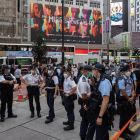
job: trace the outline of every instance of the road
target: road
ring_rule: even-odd
[[[38,119],[37,115],[32,120],[30,117],[30,113],[28,100],[27,100],[23,102],[18,102],[14,101],[13,110],[14,114],[17,114],[18,116],[19,117],[15,118],[8,119],[6,113],[6,118],[4,123],[0,122],[0,140],[32,140],[30,139],[37,140],[80,140],[79,135],[81,116],[80,118],[79,111],[80,107],[77,102],[76,100],[75,103],[75,118],[76,120],[74,125],[75,129],[71,131],[65,132],[63,129],[64,126],[62,125],[63,121],[67,121],[67,115],[64,108],[61,103],[61,99],[59,95],[55,101],[55,112],[56,116],[53,122],[49,124],[45,124],[46,117],[48,114],[49,109],[46,102],[46,98],[44,94],[41,94],[40,100],[41,104],[41,113],[42,117]],[[131,122],[130,126],[131,130],[136,131],[136,135],[131,139],[136,140],[140,140],[139,133],[140,135],[140,112],[138,112],[138,114],[137,118],[138,118],[137,122]],[[119,127],[119,116],[117,115],[116,114],[114,124],[114,128],[109,132],[110,138],[110,140],[112,140],[117,133],[118,133]],[[14,100],[17,100],[18,90],[14,90]],[[26,95],[26,88],[23,84],[22,86],[23,90],[23,94]],[[138,108],[138,100],[137,102],[137,110]],[[119,140],[124,140],[120,138]]]

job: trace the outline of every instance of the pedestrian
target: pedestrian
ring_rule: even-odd
[[[116,73],[118,69],[117,62],[114,63],[115,65],[114,69],[115,73]]]
[[[71,98],[77,87],[74,81],[71,77],[71,73],[70,69],[65,69],[64,72],[64,77],[65,79],[63,85],[64,89],[64,93],[63,100],[64,106],[67,113],[68,120],[67,122],[63,122],[63,125],[69,125],[66,127],[64,127],[65,132],[66,131],[73,130],[74,128],[75,115],[74,114],[74,102]]]
[[[1,87],[2,87],[1,98],[1,122],[4,122],[5,118],[6,102],[8,105],[8,118],[16,118],[17,116],[18,115],[14,115],[12,110],[13,98],[13,92],[14,84],[17,82],[15,77],[10,73],[10,69],[6,64],[3,69],[4,69],[4,73],[3,75],[4,79],[2,80],[6,80],[9,81],[9,84],[7,84],[3,83]]]
[[[78,71],[77,78],[77,84],[79,80],[83,73],[84,67],[82,66],[81,65]]]
[[[79,134],[81,138],[81,140],[93,140],[95,129],[96,125],[95,114],[92,110],[87,110],[87,112],[84,108],[85,103],[86,104],[87,99],[89,99],[91,93],[90,84],[94,84],[94,80],[92,74],[93,67],[90,65],[85,65],[84,67],[84,71],[82,75],[79,80],[77,87],[77,91],[79,96],[79,103],[81,106],[81,108],[79,112],[80,112],[80,117],[81,115],[82,119],[80,126],[80,134]],[[90,78],[90,79],[87,78],[91,77]]]
[[[15,73],[14,63],[11,64],[10,72],[14,77]]]
[[[41,76],[42,76],[42,64],[39,64],[38,70]]]
[[[134,88],[133,81],[130,76],[131,74],[131,66],[128,64],[124,66],[122,70],[123,71],[123,75],[122,80],[121,78],[118,82],[118,84],[120,91],[120,93],[118,102],[120,114],[120,122],[119,126],[120,130],[124,127],[125,124],[129,121],[132,116],[132,107],[134,103],[134,98],[135,100],[136,95],[134,91]],[[134,135],[136,134],[129,129],[129,124],[120,136],[121,137],[128,140],[132,140],[131,139],[127,134]]]
[[[20,81],[21,75],[21,65],[18,65],[18,69],[16,69],[15,73],[15,77],[17,81],[17,85],[18,83],[20,87],[21,83],[21,79]]]
[[[45,117],[48,119],[44,122],[47,123],[45,124],[53,122],[53,118],[55,118],[54,107],[54,99],[58,98],[57,97],[58,83],[58,78],[54,72],[54,68],[51,66],[49,67],[48,68],[48,74],[47,72],[44,76],[44,81],[46,81],[46,88],[47,86],[46,90],[46,94],[45,95],[47,99],[47,103],[49,108],[49,116]]]
[[[41,117],[40,111],[41,109],[40,104],[39,97],[40,93],[39,95],[39,89],[43,83],[44,82],[42,76],[37,74],[36,67],[34,64],[30,69],[31,69],[31,74],[28,74],[22,77],[21,80],[27,87],[28,94],[29,100],[29,106],[31,113],[30,119],[31,118],[33,118],[35,114],[34,111],[33,101],[33,97],[35,97],[36,107],[38,119],[39,118]],[[26,82],[26,78],[28,81],[29,82]]]
[[[76,63],[74,66],[74,80],[76,84],[77,82],[77,75],[78,71]]]

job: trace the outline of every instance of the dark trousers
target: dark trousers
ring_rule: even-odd
[[[28,92],[29,102],[30,111],[33,112],[34,112],[33,99],[33,95],[35,97],[36,107],[37,112],[40,112],[41,108],[40,105],[39,94],[40,96],[39,92],[39,88],[37,87],[29,87],[27,88]]]
[[[74,103],[75,102],[71,101],[65,97],[65,94],[63,97],[63,101],[65,109],[67,113],[68,121],[70,124],[73,124],[75,120],[74,109]]]
[[[1,117],[5,117],[6,103],[8,104],[8,115],[11,115],[12,114],[12,110],[13,98],[13,89],[2,89],[1,96]]]
[[[134,101],[133,107],[133,111],[132,116],[136,113],[136,98]],[[135,114],[135,116],[134,119],[136,116]]]
[[[109,140],[109,134],[107,126],[108,118],[107,114],[105,113],[102,120],[102,125],[97,125],[97,122],[96,125],[96,140]],[[99,113],[96,113],[96,121],[99,115]]]
[[[93,111],[86,111],[85,115],[82,117],[82,119],[80,127],[80,134],[79,134],[81,138],[86,138],[88,140],[93,140],[95,129],[96,125],[96,121],[95,114]]]
[[[20,78],[16,78],[17,82],[18,85],[19,83],[19,87],[21,85],[21,81]]]
[[[47,89],[47,102],[49,109],[49,119],[53,120],[54,116],[55,118],[54,107],[54,98],[55,90],[53,89]]]
[[[74,76],[74,80],[76,84],[77,82],[77,76]]]
[[[120,122],[119,126],[120,130],[124,127],[125,124],[129,121],[132,116],[132,110],[133,112],[132,108],[132,104],[131,106],[130,102],[127,101],[127,99],[122,99],[122,100],[117,103],[123,104],[122,105],[122,111],[120,113]],[[129,125],[128,125],[126,129],[128,129]]]

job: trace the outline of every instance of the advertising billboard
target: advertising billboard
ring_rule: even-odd
[[[111,8],[110,12],[111,10],[111,16],[110,14],[111,20],[111,26],[122,25],[123,25],[123,7],[122,2],[114,2],[116,3],[111,3]]]
[[[127,48],[129,48],[129,34],[122,34],[122,47]]]
[[[102,44],[102,16],[101,11],[95,10],[84,9],[69,7],[64,7],[64,14],[63,12],[64,18],[64,42],[67,43],[88,43],[89,40],[91,44]],[[51,5],[43,4],[31,3],[31,41],[32,41],[36,40],[37,34],[41,34],[45,38],[47,42],[62,42],[62,6]]]
[[[136,15],[134,13],[136,12],[134,10],[135,0],[131,0],[131,16],[132,16]]]

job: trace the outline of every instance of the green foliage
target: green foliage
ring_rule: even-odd
[[[130,48],[124,47],[120,49],[119,48],[119,52],[126,52],[130,53]]]
[[[33,56],[36,60],[40,62],[43,57],[46,56],[47,48],[45,44],[45,42],[43,38],[43,36],[38,34],[38,35],[35,41],[34,42],[34,43],[32,47],[32,51],[31,51],[33,55]]]

